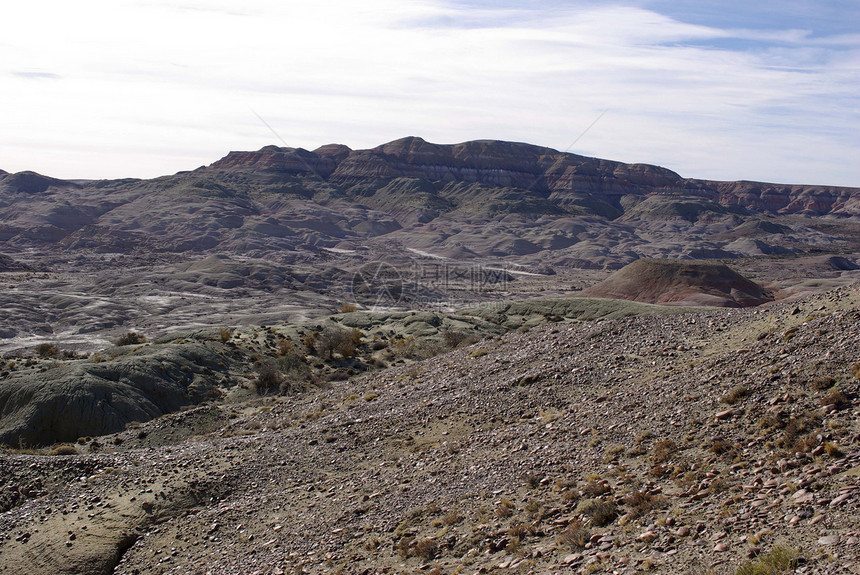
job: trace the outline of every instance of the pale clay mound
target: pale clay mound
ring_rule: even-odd
[[[678,315],[550,324],[474,344],[433,359],[290,396],[264,398],[245,404],[203,407],[155,420],[111,437],[77,446],[80,456],[0,455],[0,573],[226,573],[448,573],[704,573],[727,574],[778,547],[795,557],[789,572],[808,574],[860,573],[860,389],[860,290],[853,287],[767,308],[709,310]]]

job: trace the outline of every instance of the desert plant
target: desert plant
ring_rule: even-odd
[[[576,512],[590,518],[592,525],[600,527],[610,524],[616,518],[616,508],[614,503],[603,501],[599,499],[586,499],[579,502],[576,508]]]
[[[263,360],[260,365],[256,379],[254,381],[254,385],[259,395],[264,395],[278,389],[284,381],[284,377],[276,362],[269,360]]]
[[[825,450],[830,457],[837,458],[843,457],[845,455],[843,450],[838,444],[831,442],[825,442],[824,446]]]
[[[443,332],[443,340],[446,346],[450,348],[464,347],[472,344],[478,341],[477,337],[464,332],[451,330],[447,330]]]
[[[344,303],[340,308],[340,313],[349,313],[357,311],[358,309],[357,305],[353,303]]]
[[[660,496],[653,496],[646,491],[636,491],[626,495],[623,499],[624,504],[630,507],[631,511],[635,517],[640,517],[653,509],[658,508],[666,502],[665,498]]]
[[[581,520],[573,520],[567,527],[558,537],[558,543],[567,547],[574,552],[584,548],[590,537],[590,530],[585,526]]]
[[[73,455],[77,455],[78,451],[76,447],[72,444],[62,444],[55,446],[52,450],[48,452],[48,455],[55,456]]]
[[[136,345],[146,343],[147,340],[145,336],[133,331],[129,331],[128,333],[122,336],[115,342],[117,346]]]
[[[225,327],[219,328],[219,337],[221,342],[225,343],[229,341],[232,337],[233,333],[232,329]]]
[[[415,554],[427,560],[431,560],[435,558],[438,552],[438,546],[434,539],[428,538],[419,540],[415,544]]]
[[[325,355],[328,359],[332,359],[335,352],[339,353],[343,358],[349,358],[355,356],[356,346],[356,339],[360,342],[360,332],[357,330],[349,330],[333,326],[329,326],[320,335],[317,341],[316,349],[321,355]]]
[[[502,518],[510,517],[513,514],[514,504],[510,501],[506,499],[502,498],[496,508],[496,513],[497,517]]]
[[[35,348],[35,352],[39,357],[44,358],[50,358],[59,356],[60,352],[58,348],[54,345],[49,343],[40,343]]]
[[[812,388],[818,391],[823,391],[828,389],[832,387],[837,381],[831,376],[824,375],[816,377],[812,380],[810,384]]]
[[[277,343],[276,347],[279,355],[284,356],[291,353],[293,350],[293,345],[291,340],[287,339],[280,339]]]
[[[780,573],[786,573],[793,570],[797,562],[799,554],[796,550],[781,544],[777,544],[770,552],[757,558],[753,561],[744,564],[735,571],[736,575],[776,575]]]
[[[741,399],[749,395],[750,391],[744,384],[740,384],[731,388],[726,394],[721,397],[720,401],[725,404],[732,405],[736,404]]]
[[[840,410],[850,405],[850,401],[846,395],[837,388],[832,388],[830,392],[820,400],[820,404],[824,406],[829,405],[836,405]]]
[[[656,443],[652,449],[651,457],[654,464],[665,463],[676,453],[677,447],[674,441],[670,440],[663,440]]]
[[[313,355],[317,353],[317,339],[320,333],[316,332],[312,332],[303,335],[301,339],[308,353]]]

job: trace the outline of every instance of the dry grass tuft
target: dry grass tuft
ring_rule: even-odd
[[[590,537],[590,530],[579,520],[573,520],[559,536],[557,540],[559,545],[567,546],[571,551],[577,551],[584,548]]]

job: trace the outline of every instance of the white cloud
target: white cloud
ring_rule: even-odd
[[[74,4],[44,1],[0,7],[0,17],[11,24],[0,46],[0,105],[17,113],[0,118],[0,169],[31,169],[62,177],[154,176],[207,164],[232,149],[255,149],[276,141],[251,110],[260,113],[290,144],[309,148],[335,141],[355,147],[373,146],[404,135],[420,135],[431,141],[450,142],[479,138],[512,139],[564,149],[604,109],[610,110],[572,151],[621,160],[660,163],[690,177],[738,178],[860,185],[860,175],[853,159],[858,156],[857,37],[813,38],[799,27],[780,30],[722,29],[683,23],[644,8],[588,5],[557,11],[469,9],[442,2],[389,0],[293,2],[249,1],[237,12],[232,2],[189,0],[181,4],[120,0]],[[761,42],[760,50],[731,49],[732,41]]]

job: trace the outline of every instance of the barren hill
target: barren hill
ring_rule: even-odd
[[[749,280],[723,264],[709,262],[641,259],[626,266],[598,284],[585,290],[585,294],[594,297],[616,298],[651,303],[683,305],[706,305],[720,307],[741,307],[756,306],[774,300],[773,295],[761,286]]]

